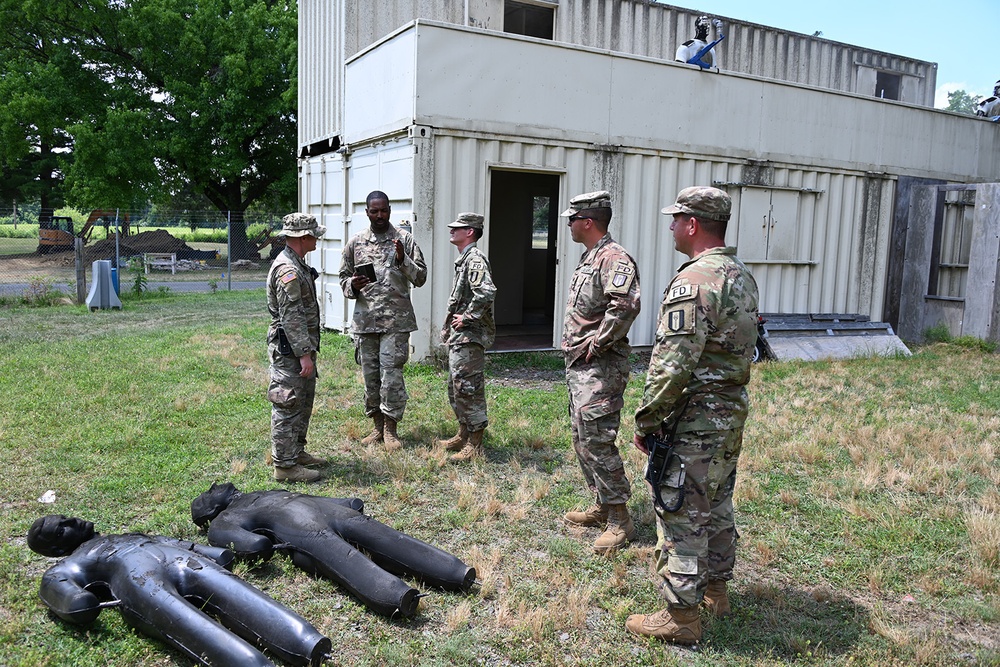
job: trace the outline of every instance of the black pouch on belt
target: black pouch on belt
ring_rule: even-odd
[[[282,327],[278,327],[278,350],[281,355],[286,356],[294,356],[292,348]]]

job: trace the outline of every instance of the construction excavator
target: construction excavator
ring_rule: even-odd
[[[120,227],[120,234],[127,237],[130,233],[129,213],[120,213],[114,210],[93,210],[79,232],[74,234],[74,223],[71,217],[63,216],[52,216],[50,220],[41,220],[39,226],[39,241],[37,249],[38,254],[67,251],[73,249],[75,237],[82,238],[85,244],[90,240],[94,227],[99,225],[104,227],[107,235],[114,224],[117,216],[117,222]]]

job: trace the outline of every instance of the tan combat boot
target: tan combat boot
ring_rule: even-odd
[[[391,418],[386,416],[384,419],[384,425],[383,438],[386,451],[395,451],[402,448],[402,444],[398,438],[397,429],[397,422]]]
[[[580,526],[601,526],[605,525],[608,519],[609,505],[603,504],[596,502],[593,506],[584,511],[573,511],[567,512],[564,516],[564,520],[570,524]]]
[[[296,464],[302,466],[322,466],[328,463],[327,459],[315,456],[303,450],[296,458]]]
[[[299,465],[295,465],[287,468],[275,467],[274,472],[274,479],[277,481],[300,482],[314,482],[319,480],[321,475],[318,471],[312,470]]]
[[[703,602],[705,606],[715,617],[719,618],[727,616],[731,613],[731,609],[727,592],[727,582],[724,580],[711,580],[704,595]]]
[[[702,634],[701,625],[698,607],[666,609],[650,615],[635,614],[629,616],[626,622],[626,629],[636,635],[655,638],[664,641],[687,645],[694,644],[700,641]]]
[[[457,453],[448,458],[451,463],[462,463],[484,455],[484,451],[482,441],[485,430],[481,430],[473,432],[469,432],[465,446]]]
[[[634,525],[630,517],[625,503],[608,504],[608,522],[605,532],[597,538],[593,546],[595,552],[599,554],[608,554],[624,546],[626,542],[633,538],[635,533]]]
[[[360,441],[365,446],[383,442],[383,436],[385,419],[384,416],[381,412],[377,412],[372,417],[374,424],[372,432]]]
[[[437,446],[442,447],[447,451],[460,451],[466,446],[469,433],[467,425],[459,423],[459,432],[454,436],[445,440],[439,440],[436,442]]]

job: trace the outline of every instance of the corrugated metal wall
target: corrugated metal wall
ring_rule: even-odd
[[[436,233],[457,211],[474,210],[487,212],[487,232],[481,244],[488,254],[490,220],[488,212],[490,169],[532,170],[563,174],[559,206],[563,211],[572,195],[597,189],[611,189],[616,207],[611,234],[634,255],[640,269],[644,308],[631,333],[634,344],[650,346],[662,291],[686,257],[674,251],[668,221],[660,212],[684,186],[716,183],[728,190],[734,201],[734,214],[726,240],[742,248],[740,218],[745,193],[757,190],[732,184],[743,182],[746,164],[717,158],[665,153],[604,151],[591,146],[568,143],[536,144],[495,136],[437,132],[433,143],[434,199],[433,245],[436,258],[451,257],[447,235]],[[799,190],[797,214],[777,233],[794,237],[794,261],[757,259],[750,263],[761,290],[762,312],[858,312],[879,320],[884,297],[884,284],[865,275],[865,244],[878,247],[869,263],[884,266],[891,216],[891,187],[886,187],[869,213],[865,211],[865,175],[777,165],[773,172],[773,187]],[[559,226],[555,342],[558,338],[566,287],[583,248],[571,241],[568,232]],[[438,261],[429,269],[434,288],[432,319],[442,316],[451,274],[450,262]]]
[[[973,233],[975,195],[974,191],[948,191],[945,196],[938,262],[938,278],[936,295],[942,297],[964,298],[966,294],[966,282],[968,273]]]
[[[340,45],[343,39],[342,2],[325,0],[299,0],[298,27],[298,143],[301,147],[337,134],[342,124],[342,101],[344,52]]]
[[[733,71],[859,94],[874,95],[874,87],[869,91],[868,77],[858,75],[866,69],[888,71],[909,78],[903,84],[903,101],[926,106],[933,106],[937,67],[932,63],[894,55],[725,17],[719,17],[724,21],[727,38],[716,47],[720,67]],[[557,11],[557,40],[673,61],[676,48],[685,41],[694,37],[695,19],[709,13],[639,0],[562,0]]]
[[[363,147],[345,163],[320,159],[303,160],[303,196],[309,210],[321,216],[330,229],[317,254],[318,268],[323,272],[324,326],[339,329],[351,305],[342,301],[336,276],[343,239],[367,224],[362,211],[364,195],[371,189],[384,189],[392,198],[414,196],[412,212],[404,210],[410,202],[401,200],[393,204],[394,223],[420,210],[412,228],[429,262],[429,283],[413,293],[421,329],[410,338],[417,359],[431,354],[432,336],[446,309],[454,256],[445,227],[459,211],[474,210],[487,214],[486,233],[479,245],[489,254],[490,230],[503,221],[491,220],[489,210],[491,170],[533,171],[560,175],[559,211],[564,209],[573,195],[597,189],[611,189],[616,207],[611,234],[634,255],[640,270],[644,307],[630,334],[633,345],[651,345],[662,291],[686,257],[674,251],[668,219],[659,212],[685,186],[713,183],[725,188],[734,199],[734,212],[727,238],[749,265],[760,286],[762,312],[856,312],[880,319],[885,287],[882,280],[891,219],[892,181],[888,180],[874,203],[866,204],[866,175],[785,165],[768,166],[767,186],[749,185],[756,166],[726,159],[666,152],[624,152],[571,142],[536,143],[497,135],[426,130],[427,135]],[[566,289],[583,247],[573,242],[564,224],[559,226],[553,345],[559,341]],[[760,243],[748,237],[758,231],[743,221],[767,217],[769,209],[761,206],[761,191],[795,203],[793,218],[773,213],[772,237],[780,240],[780,257],[756,257]],[[390,168],[408,154],[408,141],[419,147],[414,170]]]

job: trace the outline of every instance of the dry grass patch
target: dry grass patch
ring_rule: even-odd
[[[453,632],[469,627],[472,616],[472,606],[471,602],[467,600],[463,600],[445,613],[444,628],[449,632]]]
[[[1000,566],[1000,513],[989,511],[982,508],[975,508],[966,511],[964,520],[969,539],[971,551],[977,556],[982,564],[992,567]]]

